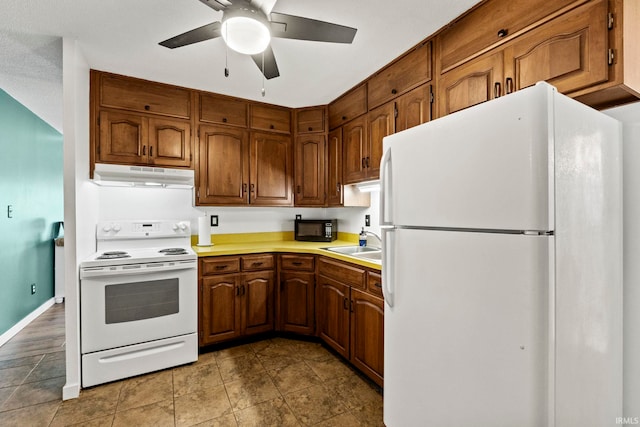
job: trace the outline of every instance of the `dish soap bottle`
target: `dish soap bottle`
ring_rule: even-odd
[[[367,236],[363,226],[360,234],[359,235],[359,246],[361,247],[365,247],[367,243]]]

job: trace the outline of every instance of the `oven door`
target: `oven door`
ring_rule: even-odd
[[[133,266],[129,269],[115,272],[90,270],[81,270],[81,352],[85,354],[97,351],[193,333],[197,332],[197,260],[172,263],[164,263],[159,267],[155,267],[151,264],[138,266]]]

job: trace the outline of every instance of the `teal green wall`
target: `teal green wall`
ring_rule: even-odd
[[[52,240],[54,223],[63,220],[63,140],[62,135],[6,93],[0,89],[0,334],[4,333],[54,295],[53,265],[54,251]],[[8,218],[7,205],[13,205],[13,218]],[[36,283],[36,294],[31,296],[30,283]]]

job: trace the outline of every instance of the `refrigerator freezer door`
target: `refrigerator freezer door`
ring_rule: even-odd
[[[391,148],[391,155],[385,154],[386,164],[382,166],[383,196],[382,221],[399,226],[418,226],[513,230],[553,230],[553,202],[552,198],[553,178],[553,108],[548,108],[553,99],[553,87],[541,84],[527,89],[384,138],[384,152]]]
[[[549,332],[550,256],[554,236],[529,236],[489,233],[391,229],[388,249],[393,251],[394,266],[390,286],[394,297],[394,306],[385,305],[384,421],[387,426],[464,426],[487,427],[505,426],[536,427],[546,425],[549,409],[549,385],[553,381],[548,376]]]

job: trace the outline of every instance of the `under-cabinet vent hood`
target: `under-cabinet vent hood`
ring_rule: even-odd
[[[93,183],[105,186],[115,186],[173,188],[178,188],[191,189],[194,185],[194,171],[186,169],[176,169],[146,166],[138,166],[95,163]]]

